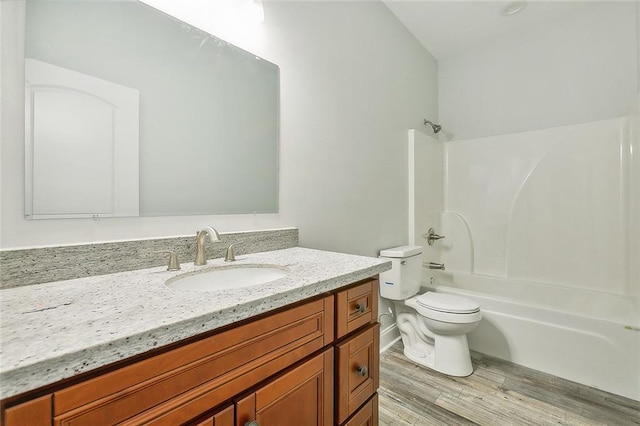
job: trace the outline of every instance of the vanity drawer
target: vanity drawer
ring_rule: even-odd
[[[379,323],[375,323],[359,333],[336,346],[337,402],[337,423],[342,423],[376,392],[378,387],[379,367],[379,344],[380,328]]]
[[[59,391],[54,393],[54,425],[129,424],[181,424],[216,406],[330,343],[333,339],[333,295],[307,303],[237,327],[175,349]]]
[[[374,396],[353,415],[350,419],[343,424],[343,426],[378,426],[378,418],[379,412],[378,399],[378,395],[374,393]]]
[[[372,278],[363,281],[352,287],[341,291],[336,294],[336,338],[340,338],[350,333],[367,324],[377,322],[378,287],[378,278]]]

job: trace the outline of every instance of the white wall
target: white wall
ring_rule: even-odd
[[[499,39],[478,48],[471,49],[439,61],[439,119],[448,138],[458,140],[554,127],[619,117],[627,114],[632,106],[638,87],[636,16],[636,2],[597,2],[562,20],[547,22],[544,26]]]
[[[301,229],[301,244],[356,253],[377,254],[377,250],[407,242],[407,189],[406,166],[407,153],[406,130],[420,125],[424,116],[437,113],[437,85],[436,62],[393,16],[382,3],[362,2],[314,3],[266,2],[265,16],[274,16],[274,44],[279,46],[276,63],[281,66],[283,131],[282,204]]]
[[[279,65],[281,70],[280,213],[273,215],[246,215],[69,220],[25,221],[23,215],[22,43],[18,35],[22,28],[16,17],[21,1],[2,1],[1,5],[2,27],[2,221],[0,245],[2,249],[190,234],[199,226],[212,225],[223,231],[293,226],[300,227],[300,241],[303,246],[370,255],[375,255],[379,249],[405,243],[407,238],[406,130],[421,125],[423,117],[437,117],[437,77],[436,62],[380,2],[265,2],[265,21],[259,33],[247,38],[230,40]],[[183,14],[194,21],[205,21],[204,2],[180,2]]]

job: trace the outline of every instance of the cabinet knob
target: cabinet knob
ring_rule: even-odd
[[[357,314],[358,313],[363,313],[365,312],[367,307],[366,304],[362,303],[357,303],[355,306]]]
[[[356,369],[357,374],[362,377],[366,377],[368,373],[368,369],[367,366],[357,366]]]
[[[244,425],[245,426],[259,426],[259,422],[257,420],[253,420],[253,421],[246,422]]]

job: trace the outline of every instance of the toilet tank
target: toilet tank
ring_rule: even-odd
[[[401,246],[380,251],[380,258],[391,260],[392,264],[392,269],[380,274],[380,296],[387,299],[396,300],[404,300],[416,294],[420,291],[421,277],[421,255],[423,251],[423,247],[419,246]]]

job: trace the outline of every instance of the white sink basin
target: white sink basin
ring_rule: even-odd
[[[167,287],[179,290],[204,291],[215,291],[229,289],[235,289],[263,284],[285,277],[287,274],[286,270],[276,266],[250,265],[222,267],[201,271],[195,272],[174,277],[166,282]]]

